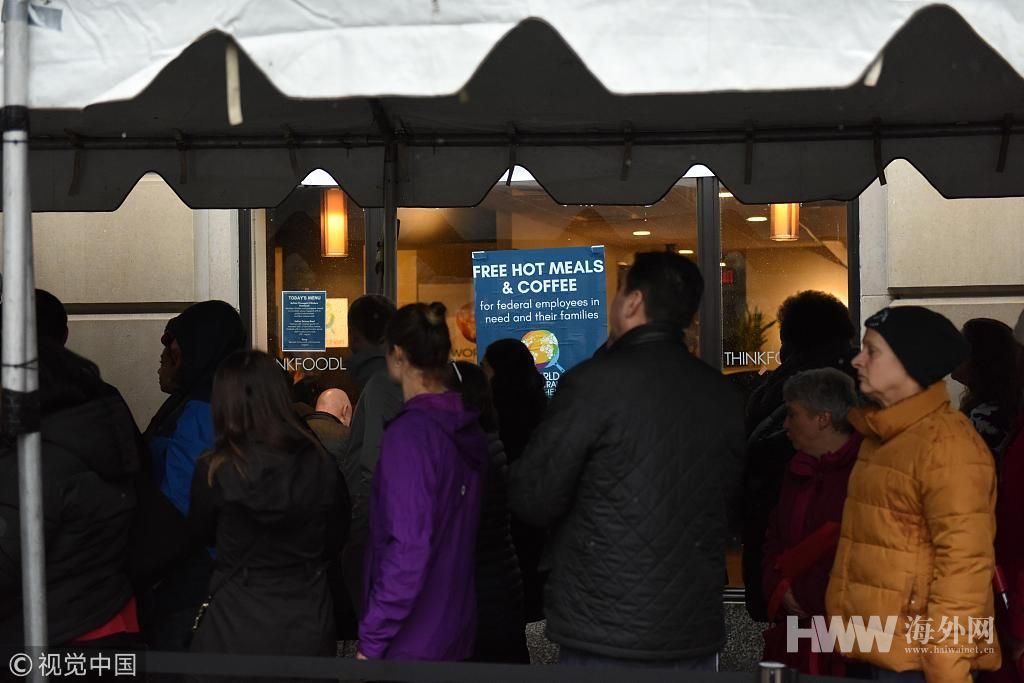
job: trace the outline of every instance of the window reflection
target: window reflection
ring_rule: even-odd
[[[786,298],[798,292],[811,289],[828,292],[847,304],[849,275],[846,202],[816,202],[797,205],[757,205],[741,204],[725,189],[720,194],[722,231],[723,365],[727,373],[769,370],[779,365],[780,340],[776,312]]]
[[[621,274],[637,252],[666,249],[683,253],[693,259],[697,259],[696,180],[683,179],[657,205],[645,206],[560,205],[553,201],[534,179],[497,184],[481,204],[473,208],[449,209],[399,209],[400,228],[398,258],[398,306],[417,301],[442,301],[448,309],[454,357],[475,361],[477,355],[472,300],[471,252],[478,251],[605,245],[607,267],[606,272],[607,302],[613,299]]]

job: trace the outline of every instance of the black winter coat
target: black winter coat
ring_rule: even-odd
[[[721,591],[726,579],[727,505],[738,479],[743,447],[743,409],[740,398],[721,375],[688,352],[681,333],[659,325],[646,325],[628,332],[605,352],[566,373],[546,415],[521,460],[511,467],[510,494],[514,509],[525,521],[553,527],[545,557],[551,571],[545,590],[548,637],[557,643],[604,656],[642,660],[678,660],[704,656],[722,649],[726,635]]]
[[[477,637],[473,659],[479,661],[515,663],[529,663],[529,653],[526,645],[523,583],[518,558],[511,534],[507,490],[507,462],[503,442],[492,432],[489,438],[489,459],[486,484],[483,496],[476,551],[477,619]]]
[[[141,466],[140,436],[127,405],[112,387],[106,395],[46,416],[42,422],[42,472],[49,640],[53,644],[64,644],[105,624],[124,607],[133,592],[128,573],[136,500],[135,477]],[[17,645],[23,642],[18,459],[12,444],[0,452],[0,642]]]
[[[208,485],[209,459],[205,457],[198,462],[192,485],[189,520],[195,532],[216,545],[216,563],[210,587],[217,589],[192,642],[192,651],[241,654],[335,656],[336,648],[332,601],[325,574],[326,563],[337,555],[347,535],[351,501],[333,459],[318,449],[308,447],[295,453],[280,453],[265,448],[246,453],[244,477],[229,461],[217,468],[212,488]],[[231,579],[223,580],[237,568]]]

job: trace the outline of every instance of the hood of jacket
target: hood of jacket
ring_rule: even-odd
[[[215,474],[225,503],[236,504],[248,509],[264,520],[284,516],[298,506],[329,503],[333,494],[335,482],[328,471],[334,468],[333,459],[312,444],[302,449],[292,449],[288,452],[257,444],[248,450],[244,462],[238,467],[229,462],[223,463]]]
[[[382,345],[365,348],[354,354],[348,361],[347,370],[356,381],[360,388],[364,387],[371,377],[379,372],[386,372],[386,348]]]
[[[405,403],[403,413],[413,413],[427,418],[440,427],[454,442],[460,455],[473,469],[478,470],[485,468],[489,457],[486,445],[486,438],[479,424],[479,414],[475,411],[467,409],[458,393],[449,391],[441,394],[422,394],[411,399]],[[486,447],[480,448],[482,440]]]
[[[106,480],[114,480],[138,471],[141,465],[139,435],[128,407],[119,395],[109,395],[46,416],[42,419],[41,428],[42,440],[72,453],[93,471]]]

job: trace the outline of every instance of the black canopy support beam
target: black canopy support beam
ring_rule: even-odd
[[[391,131],[389,135],[337,134],[295,135],[286,140],[280,133],[244,136],[195,135],[187,138],[188,148],[193,150],[216,149],[341,148],[384,148],[391,142],[414,147],[509,147],[509,133],[448,133],[414,134]],[[828,141],[861,141],[980,137],[1002,137],[1024,134],[1024,121],[1015,121],[1010,125],[1002,120],[996,122],[910,125],[877,125],[873,122],[859,126],[795,127],[757,130],[757,144]],[[687,131],[534,132],[516,130],[516,144],[521,147],[612,146],[649,146],[747,144],[749,133],[748,129]],[[34,135],[29,139],[32,150],[65,150],[74,148],[104,150],[132,150],[179,149],[180,142],[174,135],[141,137],[89,136],[79,133],[76,145],[65,136],[51,135]],[[387,130],[387,122],[380,129]]]

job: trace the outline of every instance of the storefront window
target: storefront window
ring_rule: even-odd
[[[778,368],[780,347],[777,311],[786,298],[801,291],[812,289],[828,292],[847,304],[849,275],[847,229],[847,205],[842,202],[819,202],[799,204],[757,205],[739,203],[724,186],[719,194],[721,212],[723,371],[748,396],[763,379],[764,372]],[[727,557],[729,586],[742,587],[741,545],[738,538],[731,538]]]
[[[847,227],[847,206],[845,202],[823,202],[763,205],[741,204],[724,187],[720,194],[722,235],[723,367],[727,374],[751,372],[756,374],[778,367],[780,346],[777,311],[787,297],[805,290],[820,290],[834,295],[846,305],[848,301],[849,273]]]
[[[398,306],[417,301],[441,301],[447,306],[454,358],[475,361],[477,356],[473,301],[472,252],[601,245],[605,246],[607,303],[614,297],[620,274],[640,251],[673,250],[697,259],[696,180],[682,179],[658,204],[647,206],[560,205],[553,201],[535,180],[512,181],[511,186],[500,181],[478,207],[462,209],[399,209],[400,227],[398,257]]]
[[[347,306],[365,292],[365,227],[363,210],[350,201],[339,188],[298,187],[277,207],[266,211],[267,299],[268,351],[285,361],[295,359],[287,367],[297,383],[307,377],[318,380],[310,383],[312,391],[328,386],[347,386],[342,366],[350,355],[347,324]],[[285,291],[325,291],[327,304],[326,319],[326,352],[314,353],[282,352],[281,293]]]
[[[511,185],[500,181],[478,207],[457,209],[405,208],[398,210],[399,234],[397,254],[384,256],[397,259],[397,304],[439,301],[447,305],[453,359],[476,361],[478,354],[473,282],[473,252],[603,246],[605,251],[604,292],[606,305],[614,298],[621,277],[639,251],[666,250],[683,254],[699,263],[699,234],[713,234],[714,225],[698,226],[698,180],[683,177],[658,203],[646,206],[559,205],[527,173],[515,173]],[[721,247],[720,273],[704,275],[708,287],[721,286],[722,314],[721,324],[724,373],[747,394],[763,379],[763,373],[780,365],[777,309],[788,296],[809,289],[827,291],[846,303],[849,295],[847,204],[842,202],[764,205],[741,204],[724,188],[720,189]],[[284,358],[348,358],[346,319],[347,305],[365,291],[364,211],[346,201],[346,234],[325,234],[330,206],[336,206],[341,191],[332,187],[334,204],[327,201],[327,189],[299,187],[280,207],[266,211],[268,350],[281,356],[281,292],[291,290],[327,291],[327,353],[284,354]],[[292,373],[297,384],[307,376],[318,389],[330,385],[347,388],[344,374],[319,371]],[[739,539],[730,538],[727,561],[730,587],[742,587]],[[690,330],[690,348],[696,352],[700,321]]]

